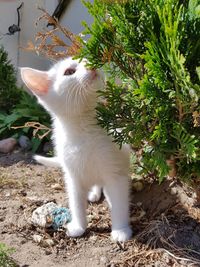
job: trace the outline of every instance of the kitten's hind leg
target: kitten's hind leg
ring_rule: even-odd
[[[98,202],[100,200],[102,192],[102,190],[100,186],[94,185],[90,190],[88,194],[88,201],[93,202]]]
[[[128,178],[126,177],[120,177],[118,176],[113,178],[108,180],[110,181],[105,185],[104,192],[105,196],[107,200],[111,210],[112,228],[112,239],[115,241],[123,242],[131,238],[132,232],[132,231],[129,225],[129,185]]]

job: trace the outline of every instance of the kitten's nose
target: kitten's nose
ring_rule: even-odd
[[[96,69],[89,69],[91,70],[87,70],[90,72],[92,80],[94,80],[97,76],[98,74]]]
[[[90,69],[89,71],[92,73],[97,73],[97,70],[95,69]]]

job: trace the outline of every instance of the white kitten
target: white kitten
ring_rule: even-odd
[[[72,216],[72,220],[68,225],[68,235],[74,237],[80,236],[85,232],[87,224],[86,219],[87,195],[90,201],[98,201],[101,195],[101,188],[102,188],[111,210],[112,226],[112,238],[116,241],[123,241],[128,240],[131,236],[132,232],[129,225],[129,183],[128,179],[129,161],[129,154],[125,147],[120,151],[103,129],[98,126],[95,116],[95,108],[97,101],[97,91],[103,88],[103,80],[102,73],[96,70],[89,70],[86,66],[86,61],[79,62],[70,58],[68,58],[56,64],[48,72],[40,71],[29,68],[21,68],[21,75],[24,82],[27,86],[37,97],[39,101],[49,112],[53,119],[53,127],[56,156],[55,158],[47,158],[36,156],[36,159],[41,163],[52,166],[61,166],[65,174],[65,183],[68,191],[69,201]],[[91,191],[88,190],[92,187]]]

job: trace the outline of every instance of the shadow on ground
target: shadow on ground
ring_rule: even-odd
[[[2,167],[6,167],[11,166],[19,162],[23,162],[27,164],[34,164],[33,155],[31,152],[24,152],[24,153],[20,150],[15,150],[13,153],[9,154],[4,154],[0,153],[0,166]]]
[[[192,266],[200,266],[200,224],[199,222],[200,216],[198,196],[198,192],[189,186],[183,185],[179,182],[169,180],[160,185],[156,183],[146,185],[142,192],[132,194],[132,203],[141,203],[140,208],[144,210],[144,216],[141,220],[141,225],[135,224],[133,222],[133,228],[136,227],[135,241],[143,245],[147,246],[150,250],[154,250],[155,253],[161,251],[177,261],[176,265],[170,265],[170,262],[167,266],[184,266],[188,264],[192,264]]]

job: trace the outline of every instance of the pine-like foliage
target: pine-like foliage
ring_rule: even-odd
[[[17,102],[18,104],[21,94],[21,92],[17,86],[17,83],[16,74],[13,66],[8,59],[8,55],[6,51],[5,51],[3,47],[0,47],[0,112],[10,112],[13,107],[14,107]]]
[[[81,53],[81,57],[85,57],[89,60],[91,67],[103,67],[109,76],[106,90],[100,94],[105,98],[105,103],[98,106],[97,111],[100,124],[112,133],[117,143],[130,143],[135,150],[137,157],[137,170],[141,173],[158,177],[160,181],[168,174],[171,168],[174,175],[185,178],[200,177],[200,88],[199,84],[200,74],[200,0],[123,0],[119,1],[115,0],[94,0],[93,4],[83,1],[95,21],[90,27],[85,24],[86,29],[85,33],[90,36]]]

